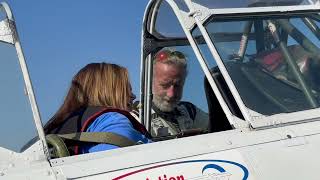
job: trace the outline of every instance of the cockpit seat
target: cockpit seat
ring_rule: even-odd
[[[264,51],[260,53],[257,54],[254,59],[260,65],[274,76],[278,78],[294,81],[295,78],[289,68],[283,55],[283,54],[280,49],[276,48],[268,51]],[[287,49],[293,60],[296,62],[299,69],[302,74],[306,77],[308,77],[309,70],[310,66],[311,57],[311,53],[309,53],[300,46],[298,45],[292,45],[287,47]]]
[[[220,104],[209,83],[206,77],[204,79],[204,87],[206,95],[208,107],[209,115],[209,126],[210,124],[209,131],[212,132],[216,132],[228,130],[232,129],[232,127],[229,122]],[[211,70],[211,71],[213,78],[216,83],[218,87],[218,88],[230,109],[231,112],[237,116],[241,118],[243,118],[243,117],[226,83],[217,66]]]

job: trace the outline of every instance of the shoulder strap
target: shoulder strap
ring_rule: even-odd
[[[92,115],[86,119],[81,128],[80,133],[81,133],[85,132],[92,122],[101,115],[105,113],[112,112],[117,112],[127,117],[130,121],[134,128],[135,129],[146,136],[147,138],[151,139],[152,137],[150,134],[143,125],[139,122],[127,111],[115,108],[102,108],[102,109]],[[79,146],[75,146],[75,154],[78,154],[79,152]],[[115,143],[117,142],[112,142]],[[110,144],[112,143],[107,143]],[[119,139],[118,137],[117,139]]]
[[[93,121],[101,115],[105,113],[112,112],[117,112],[127,117],[128,118],[135,129],[146,136],[148,139],[152,138],[150,134],[146,129],[140,122],[136,120],[136,118],[131,115],[130,112],[123,110],[115,108],[103,108],[86,119],[81,128],[81,132],[84,132],[90,125]]]
[[[77,133],[63,134],[57,135],[60,137],[64,139],[70,140],[83,142],[98,143],[109,144],[114,145],[120,147],[125,147],[130,146],[138,144],[137,143],[124,136],[115,133],[107,132],[80,132],[82,133]]]
[[[183,105],[186,109],[187,110],[189,115],[192,120],[195,120],[196,114],[197,113],[195,105],[192,104],[192,103],[184,101],[182,101],[178,104],[181,105]]]

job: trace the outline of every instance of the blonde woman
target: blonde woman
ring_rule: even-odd
[[[109,132],[120,135],[138,143],[147,143],[152,142],[147,138],[151,138],[145,128],[130,115],[129,111],[131,110],[132,102],[135,98],[135,96],[131,91],[131,86],[129,80],[127,69],[116,64],[100,63],[91,63],[82,68],[74,77],[69,90],[62,105],[50,121],[45,125],[45,132],[48,134],[65,134],[77,132]],[[78,154],[119,148],[115,145],[109,144],[99,144],[87,143],[85,144],[76,144],[72,147],[68,147],[72,154]]]

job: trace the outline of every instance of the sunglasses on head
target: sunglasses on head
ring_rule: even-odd
[[[185,55],[182,52],[178,51],[174,51],[165,50],[158,52],[156,55],[156,60],[164,60],[170,57],[177,57],[181,59],[185,59]]]

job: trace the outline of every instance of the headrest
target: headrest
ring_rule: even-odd
[[[285,78],[288,79],[289,77],[288,71],[287,64],[282,52],[279,48],[277,48],[272,50],[259,53],[255,56],[255,61],[260,64],[263,68],[277,77]],[[291,56],[296,62],[299,68],[301,73],[304,74],[309,70],[309,60],[311,55],[300,46],[298,45],[293,45],[288,47],[287,46],[288,51]]]

